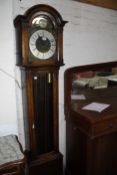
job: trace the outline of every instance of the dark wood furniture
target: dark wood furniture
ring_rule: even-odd
[[[25,175],[25,169],[24,162],[25,161],[22,160],[18,161],[10,162],[2,166],[0,166],[0,175]]]
[[[23,110],[24,114],[24,122],[26,144],[26,148],[29,153],[29,174],[32,175],[63,175],[63,157],[59,150],[59,139],[58,106],[58,82],[59,70],[60,66],[64,65],[63,60],[63,28],[66,22],[62,18],[58,11],[52,7],[45,5],[41,4],[32,7],[23,15],[17,16],[14,22],[16,28],[17,50],[17,66],[20,66],[21,71],[22,85]]]
[[[78,1],[86,3],[95,5],[106,8],[117,10],[117,2],[114,0],[76,0],[74,1]]]
[[[117,88],[115,85],[107,88],[101,89],[97,89],[93,90],[89,88],[80,89],[76,92],[80,94],[83,93],[87,99],[84,100],[71,100],[71,94],[73,87],[72,88],[73,83],[74,75],[80,73],[87,71],[98,71],[102,69],[109,69],[113,67],[117,66],[116,62],[113,63],[97,64],[98,65],[81,66],[68,69],[65,73],[65,106],[66,128],[66,175],[116,175],[117,173]],[[106,109],[100,113],[98,112],[87,110],[83,110],[82,107],[92,102],[96,102],[110,104],[110,106]]]
[[[18,138],[14,135],[10,135],[6,136],[0,137],[0,175],[23,175],[25,174],[26,162],[25,155],[24,157],[23,151],[21,145],[18,140]]]

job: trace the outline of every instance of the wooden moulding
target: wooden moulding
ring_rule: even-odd
[[[115,0],[76,0],[74,1],[78,1],[91,4],[98,6],[100,6],[106,8],[117,10],[117,1]]]

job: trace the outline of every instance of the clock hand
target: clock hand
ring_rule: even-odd
[[[44,36],[44,30],[43,32],[43,38]]]
[[[46,38],[45,33],[43,30],[42,40],[45,40],[43,41],[47,40],[47,36]]]

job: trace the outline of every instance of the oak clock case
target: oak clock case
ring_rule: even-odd
[[[54,8],[47,5],[35,5],[27,11],[24,15],[20,15],[15,18],[14,23],[16,30],[16,40],[17,66],[21,68],[22,85],[23,89],[22,90],[23,110],[25,134],[26,148],[28,152],[29,162],[29,174],[52,175],[63,175],[63,155],[59,152],[59,148],[58,111],[58,77],[59,69],[63,64],[63,28],[66,22],[62,18],[60,14]]]

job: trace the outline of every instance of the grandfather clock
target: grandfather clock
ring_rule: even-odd
[[[27,11],[23,16],[21,15],[17,16],[14,23],[16,30],[17,62],[17,66],[20,66],[21,71],[22,83],[22,93],[23,103],[24,119],[24,123],[26,143],[26,148],[29,152],[29,175],[62,175],[62,163],[63,155],[59,152],[58,129],[58,77],[59,69],[63,64],[63,28],[66,22],[62,18],[60,14],[53,8],[47,5],[42,4],[34,6]]]

